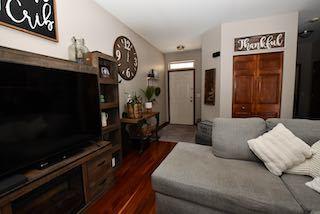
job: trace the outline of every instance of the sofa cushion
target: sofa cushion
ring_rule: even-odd
[[[320,140],[312,145],[311,149],[313,153],[313,155],[311,158],[307,159],[302,163],[291,168],[287,170],[286,169],[286,173],[293,174],[301,175],[305,175],[313,177],[313,178],[320,177]]]
[[[212,155],[210,147],[195,144],[179,143],[155,171],[152,175],[152,182],[154,190],[159,193],[205,206],[209,207],[216,210],[231,213],[254,213],[258,212],[267,213],[302,213],[303,211],[287,189],[279,177],[273,175],[260,163],[249,161],[245,161],[219,158]]]
[[[255,139],[252,139],[248,141],[249,148],[262,160],[269,171],[275,175],[280,176],[284,171],[302,163],[308,158],[312,157],[311,147],[295,135],[281,123],[280,123],[270,131]]]
[[[320,140],[320,121],[318,120],[295,119],[278,119],[274,118],[272,119],[267,119],[266,122],[268,131],[272,129],[279,123],[281,123],[286,127],[298,137],[311,146],[312,145],[316,142]]]
[[[218,157],[232,159],[247,160],[260,162],[258,158],[250,151],[247,141],[251,139],[256,138],[262,134],[266,131],[266,125],[264,120],[260,118],[236,119],[216,118],[213,122],[213,129],[212,133],[213,143],[212,141],[213,153]]]
[[[305,183],[311,181],[312,179],[311,177],[298,175],[293,175],[285,174],[281,176],[281,178],[289,190],[293,195],[298,202],[305,211],[306,213],[319,211],[320,213],[320,194],[305,185]]]

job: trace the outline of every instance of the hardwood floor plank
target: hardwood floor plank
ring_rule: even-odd
[[[91,214],[126,213],[141,213],[152,214],[156,213],[155,198],[155,194],[152,188],[151,179],[151,175],[154,171],[171,151],[177,143],[170,142],[154,142],[145,150],[143,154],[140,154],[136,151],[130,152],[124,159],[122,164],[116,174],[116,184],[103,196],[88,209],[87,213]]]

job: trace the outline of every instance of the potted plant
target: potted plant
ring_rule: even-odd
[[[156,99],[154,98],[157,97],[160,95],[161,91],[162,90],[158,87],[150,86],[146,86],[148,87],[144,90],[141,89],[141,90],[143,93],[146,99],[145,106],[146,111],[151,112],[152,110],[153,103]]]

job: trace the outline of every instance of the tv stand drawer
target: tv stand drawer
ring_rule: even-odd
[[[105,191],[105,190],[109,188],[113,181],[113,177],[110,175],[106,175],[102,177],[101,177],[98,179],[89,183],[88,195],[90,199],[90,200],[94,198]]]
[[[110,151],[107,151],[105,152],[93,159],[87,162],[88,176],[89,180],[95,180],[100,177],[109,173],[112,169],[111,163],[112,157],[112,155]]]
[[[104,191],[109,187],[110,187],[113,181],[113,173],[111,163],[112,158],[112,154],[111,151],[106,151],[91,160],[90,160],[86,163],[87,171],[87,177],[88,187],[87,191],[89,200],[90,200]]]

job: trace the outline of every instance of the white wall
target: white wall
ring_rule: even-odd
[[[202,85],[201,92],[202,90],[201,102],[202,106],[201,111],[201,116],[202,120],[211,120],[216,117],[219,117],[220,113],[220,74],[221,70],[220,69],[221,57],[213,58],[212,53],[220,51],[221,45],[221,26],[209,30],[203,34],[202,39]],[[215,106],[208,105],[204,104],[205,70],[211,69],[216,68],[216,87],[215,102]]]
[[[0,26],[0,45],[3,46],[37,53],[55,57],[68,59],[68,47],[71,43],[71,37],[73,36],[85,38],[86,44],[91,51],[97,50],[109,55],[113,55],[113,44],[117,36],[124,35],[132,41],[138,54],[139,64],[137,75],[132,81],[124,81],[119,85],[120,103],[120,114],[122,113],[125,100],[125,92],[139,91],[147,85],[146,76],[146,72],[152,69],[152,68],[160,72],[160,80],[158,83],[162,90],[165,91],[164,72],[164,55],[157,49],[131,30],[117,19],[103,9],[92,0],[56,0],[57,8],[57,15],[59,38],[59,44],[12,29]],[[166,121],[166,115],[165,94],[166,93],[162,93],[158,99],[158,104],[155,105],[155,109],[160,111],[161,123]]]
[[[195,95],[196,93],[195,100],[195,122],[199,119],[201,119],[201,65],[202,67],[201,60],[201,49],[197,49],[199,50],[194,50],[179,52],[166,53],[165,56],[165,60],[166,80],[166,86],[168,83],[167,79],[168,71],[168,64],[171,62],[177,61],[181,61],[194,60],[195,64]],[[168,99],[167,102],[168,104]]]
[[[241,21],[222,24],[221,29],[221,75],[220,79],[221,85],[220,90],[220,117],[232,117],[232,90],[233,58],[234,55],[240,55],[280,51],[284,51],[283,78],[281,109],[281,118],[292,118],[293,114],[294,93],[295,77],[297,44],[298,22],[298,13],[291,13],[282,15]],[[285,47],[276,49],[255,51],[236,53],[234,51],[234,39],[238,37],[275,33],[276,32],[285,32]]]

